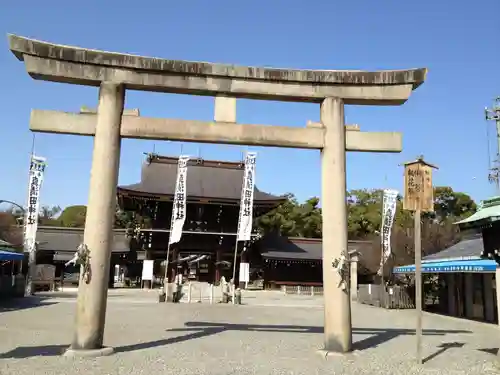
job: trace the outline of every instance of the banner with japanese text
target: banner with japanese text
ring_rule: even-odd
[[[392,228],[396,211],[398,192],[397,190],[389,189],[385,189],[383,192],[382,214],[381,237],[382,254],[381,258],[380,267],[378,273],[380,275],[382,274],[382,270],[385,263],[389,258],[392,252],[391,247],[391,238]]]
[[[237,236],[237,241],[249,241],[251,238],[253,219],[253,205],[255,182],[256,154],[255,152],[249,152],[246,154],[242,189],[240,207]]]
[[[176,183],[174,196],[169,241],[169,246],[180,241],[181,240],[183,228],[186,218],[187,176],[187,171],[189,156],[180,156],[178,162]]]
[[[40,207],[40,192],[43,180],[46,163],[46,159],[42,157],[33,156],[31,158],[29,174],[28,193],[27,209],[25,213],[24,232],[24,246],[25,252],[31,252],[35,250],[36,235],[38,224],[38,219]]]

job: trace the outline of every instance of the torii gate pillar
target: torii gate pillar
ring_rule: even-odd
[[[346,352],[351,351],[352,341],[350,291],[348,286],[344,289],[338,286],[343,283],[338,272],[333,271],[332,260],[348,254],[346,189],[346,154],[345,143],[346,133],[344,121],[344,104],[341,98],[325,98],[321,105],[321,121],[325,129],[324,146],[321,152],[321,190],[322,216],[323,278],[325,351]]]
[[[110,263],[110,252],[113,241],[113,226],[116,207],[116,191],[118,182],[121,142],[121,120],[124,108],[125,94],[125,89],[123,85],[106,82],[100,84],[96,129],[93,152],[88,201],[84,234],[84,244],[91,250],[90,257],[90,274],[86,275],[81,271],[80,278],[77,305],[74,337],[71,346],[66,355],[83,355],[89,348],[92,355],[104,355],[112,353],[112,348],[103,347],[103,336],[104,332]]]

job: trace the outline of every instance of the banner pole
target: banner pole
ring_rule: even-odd
[[[381,204],[382,220],[380,233],[381,239],[380,243],[381,255],[381,295],[383,300],[381,301],[383,306],[384,309],[385,307],[385,279],[384,275],[385,257],[385,250],[383,244],[384,229],[385,225],[384,224],[385,220],[384,211],[384,189],[382,189],[381,194]]]
[[[164,284],[165,292],[167,292],[168,284],[169,280],[168,279],[168,270],[169,264],[170,246],[171,248],[170,242],[167,247],[167,251],[165,265],[164,280]]]
[[[28,296],[34,295],[34,291],[33,280],[35,276],[36,268],[36,253],[37,249],[36,240],[36,235],[38,224],[40,201],[40,193],[43,180],[46,160],[45,158],[37,157],[32,153],[30,160],[28,187],[27,208],[25,212],[24,233],[23,240],[23,251],[29,253],[28,268],[25,287],[25,295]],[[28,231],[28,225],[29,227],[29,234]]]
[[[240,207],[235,245],[233,267],[233,305],[235,302],[236,278],[236,267],[238,244],[239,240],[244,242],[250,240],[252,230],[253,208],[253,198],[255,186],[255,163],[256,153],[251,153],[247,152],[245,158],[245,162],[241,195]],[[240,258],[240,276],[241,274],[241,256]]]
[[[189,156],[180,155],[179,158],[177,168],[177,173],[174,196],[172,202],[172,211],[168,245],[165,263],[164,284],[164,292],[168,295],[169,277],[168,273],[169,269],[170,251],[172,245],[179,243],[182,237],[184,223],[186,218],[186,214],[187,176],[187,169],[189,160]],[[168,298],[164,300],[167,302]],[[180,225],[175,225],[180,223]]]
[[[234,251],[233,270],[233,274],[232,278],[233,282],[232,293],[232,303],[235,304],[235,297],[236,283],[235,279],[236,273],[237,252],[238,246],[238,239],[236,238]]]

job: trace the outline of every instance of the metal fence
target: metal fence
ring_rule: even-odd
[[[182,286],[182,296],[180,302],[189,303],[220,303],[222,300],[223,291],[221,286],[216,286],[212,284],[204,283],[192,282],[188,282]],[[230,285],[229,293],[231,296],[233,292],[232,287],[234,286]]]
[[[411,309],[415,308],[415,303],[408,288],[404,286],[394,286],[384,287],[380,285],[370,284],[359,285],[357,301],[364,304],[391,309]]]
[[[281,290],[284,294],[305,295],[313,296],[318,295],[323,295],[323,289],[322,287],[312,286],[303,286],[297,285],[293,286],[285,285],[281,285]]]

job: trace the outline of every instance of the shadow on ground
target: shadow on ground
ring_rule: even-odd
[[[444,343],[439,346],[439,350],[438,350],[425,358],[423,358],[422,363],[426,363],[447,351],[447,350],[455,348],[462,348],[465,344],[466,343],[458,342],[452,342],[448,343]]]
[[[179,336],[117,347],[115,347],[115,352],[122,353],[169,345],[214,335],[229,331],[240,331],[286,333],[311,334],[316,334],[323,333],[323,327],[311,326],[279,325],[256,325],[221,323],[202,322],[187,322],[183,328],[168,329],[167,332],[173,332],[186,333]],[[370,336],[354,343],[353,350],[364,350],[378,346],[395,338],[402,335],[414,335],[416,331],[407,329],[354,328],[352,333],[357,334],[370,335]],[[0,354],[0,358],[25,358],[37,356],[51,356],[60,355],[69,345],[48,345],[50,346],[26,347],[19,347],[5,353]],[[424,329],[423,334],[429,336],[444,336],[448,334],[464,334],[473,332],[462,330],[446,330]],[[441,350],[425,359],[428,361],[450,348],[457,347],[452,345],[464,345],[460,343],[452,343],[448,344],[443,344]]]
[[[495,356],[499,354],[499,348],[483,348],[478,350],[489,354],[495,355]]]
[[[42,297],[35,296],[31,297],[9,298],[0,300],[0,313],[12,311],[16,311],[21,310],[33,308],[53,305],[58,302],[51,301],[46,297]]]
[[[76,291],[66,292],[62,291],[57,291],[53,292],[43,292],[37,293],[37,297],[49,299],[47,298],[68,299],[76,299],[78,294]],[[108,294],[107,298],[125,297],[129,296],[126,294]]]

